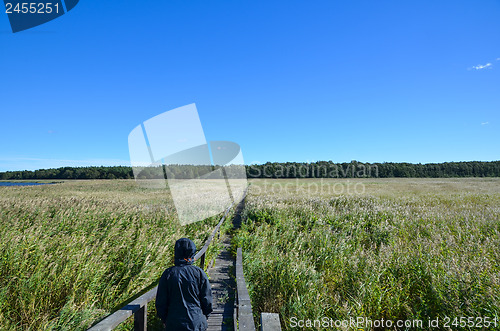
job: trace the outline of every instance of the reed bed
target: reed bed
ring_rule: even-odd
[[[129,298],[157,281],[163,270],[173,264],[173,244],[179,237],[190,237],[200,248],[219,219],[215,217],[185,226],[179,224],[167,190],[151,190],[138,188],[133,181],[122,180],[70,181],[52,185],[0,188],[0,330],[84,330],[97,320],[126,302]],[[211,251],[207,261],[216,253]]]
[[[234,246],[243,246],[244,270],[250,293],[256,321],[260,312],[279,312],[283,330],[290,330],[297,320],[319,320],[325,317],[334,321],[362,317],[372,320],[423,320],[423,329],[429,329],[428,321],[435,318],[485,317],[500,320],[500,179],[399,179],[373,180],[253,180],[247,197],[242,227],[234,239]],[[341,193],[325,190],[339,184],[346,189]],[[306,329],[324,329],[316,325]],[[459,325],[451,329],[468,329]],[[377,329],[369,326],[360,329]],[[357,185],[358,193],[352,190]]]

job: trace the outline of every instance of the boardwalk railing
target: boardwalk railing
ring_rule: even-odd
[[[88,331],[108,331],[113,329],[133,315],[134,315],[134,331],[142,331],[147,330],[147,304],[156,298],[157,286],[156,287],[135,299],[117,311],[103,319],[98,323],[87,330]],[[208,248],[216,234],[220,237],[220,228],[234,204],[228,207],[223,216],[200,251],[194,257],[195,260],[200,260],[200,267],[204,269],[206,253]]]
[[[236,265],[236,272],[235,272],[237,288],[236,295],[235,324],[235,330],[242,330],[255,331],[255,326],[253,318],[253,314],[250,299],[247,288],[243,273],[242,256],[242,249],[240,246],[237,250]]]
[[[254,331],[256,330],[254,322],[250,298],[244,277],[242,259],[242,249],[240,246],[237,250],[236,265],[236,282],[237,286],[236,297],[236,308],[233,315],[234,323],[234,331]],[[280,323],[279,314],[273,313],[261,313],[260,323],[261,325],[261,331],[281,331],[281,327]]]
[[[243,256],[241,247],[238,247],[236,254],[236,301],[236,308],[234,311],[234,331],[255,331],[255,325],[253,319],[252,305],[250,302],[250,298],[245,280],[245,276],[243,274]],[[260,316],[260,331],[281,331],[280,319],[279,314],[263,313]]]

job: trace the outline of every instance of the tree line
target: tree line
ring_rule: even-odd
[[[334,163],[330,161],[320,161],[312,163],[288,162],[281,163],[269,162],[264,164],[244,166],[248,178],[380,178],[403,177],[426,178],[466,177],[500,177],[500,161],[480,161],[433,163],[423,164],[386,162],[382,163],[366,163],[355,161],[347,163]],[[53,169],[48,169],[0,172],[0,180],[64,179],[134,179],[134,173],[132,167],[122,166],[90,166],[88,167],[64,167]],[[178,165],[174,168],[146,167],[138,174],[139,178],[154,178],[163,177],[167,172],[170,178],[194,178],[214,170],[216,167],[199,165]],[[231,173],[231,168],[227,168],[227,173]]]
[[[269,163],[258,165],[251,165],[247,166],[247,176],[250,178],[392,178],[396,177],[431,178],[462,177],[500,177],[500,161],[490,161],[452,162],[423,164],[386,162],[382,163],[365,163],[356,161],[352,161],[348,163],[334,163],[331,161],[319,161],[312,163],[298,163],[294,162],[278,163]]]
[[[32,171],[25,170],[23,171],[14,171],[0,172],[0,180],[21,180],[42,179],[133,179],[134,175],[131,167],[123,166],[92,166],[90,167],[64,167],[52,169],[43,169]]]

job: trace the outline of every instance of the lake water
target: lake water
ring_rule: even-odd
[[[0,186],[30,186],[43,185],[52,184],[50,183],[43,183],[25,182],[0,182]]]

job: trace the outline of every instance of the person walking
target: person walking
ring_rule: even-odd
[[[185,331],[205,331],[208,326],[207,320],[209,315],[212,311],[212,298],[211,287],[207,276],[201,268],[193,265],[196,247],[193,241],[187,238],[182,238],[176,241],[174,250],[175,256],[175,266],[169,268],[164,271],[159,281],[156,302],[157,315],[161,319],[165,326],[166,330]]]

